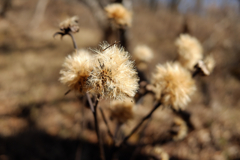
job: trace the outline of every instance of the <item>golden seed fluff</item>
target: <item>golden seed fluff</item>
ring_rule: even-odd
[[[161,101],[161,103],[165,106],[170,106],[174,108],[176,110],[180,109],[184,109],[190,100],[190,96],[193,94],[196,89],[195,83],[191,76],[190,72],[183,68],[179,63],[167,62],[166,64],[162,65],[161,64],[157,65],[156,71],[153,75],[151,82],[154,87],[153,90],[157,99]]]
[[[87,80],[93,67],[92,63],[93,59],[93,55],[86,50],[77,50],[79,51],[75,51],[72,55],[68,55],[65,60],[65,61],[62,66],[64,67],[60,70],[61,77],[59,78],[60,82],[67,85],[70,89],[78,91],[81,93],[88,91]]]
[[[181,65],[186,68],[190,70],[193,70],[195,65],[196,65],[199,60],[202,60],[203,56],[203,50],[202,46],[198,40],[194,37],[191,36],[187,34],[181,34],[179,38],[177,39],[175,43],[177,47],[178,51],[178,60]]]
[[[122,4],[118,3],[112,3],[114,4],[110,4],[105,7],[105,10],[107,14],[107,16],[109,19],[113,19],[116,24],[120,26],[125,26],[130,27],[132,22],[132,13],[125,8]]]
[[[109,44],[105,43],[100,46],[102,48],[99,50],[94,50],[97,54],[95,60],[95,66],[92,71],[89,78],[89,84],[92,88],[91,93],[100,95],[101,98],[105,98],[119,100],[123,100],[128,97],[134,97],[139,87],[138,83],[139,79],[136,71],[134,67],[134,62],[130,60],[130,56],[122,47],[120,48],[116,45],[109,47]],[[108,47],[109,49],[103,50]]]

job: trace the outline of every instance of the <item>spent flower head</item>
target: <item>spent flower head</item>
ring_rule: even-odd
[[[153,86],[154,86],[153,91],[155,94],[157,100],[161,101],[161,103],[165,106],[170,106],[174,108],[176,110],[180,109],[184,109],[190,100],[190,96],[193,94],[196,89],[195,83],[191,76],[190,72],[183,68],[179,63],[167,62],[166,64],[162,65],[161,64],[157,65],[156,72],[154,73],[151,81]]]
[[[130,27],[132,22],[132,13],[125,8],[122,4],[118,3],[113,3],[108,5],[104,8],[107,14],[107,16],[108,18],[113,20],[117,26],[124,27],[126,27],[124,26]]]
[[[134,117],[133,106],[134,108],[134,103],[132,99],[128,98],[127,99],[123,101],[117,100],[111,102],[110,111],[110,115],[112,119],[116,119],[119,124],[124,123],[129,120],[133,118]]]
[[[190,70],[193,70],[195,65],[197,64],[197,62],[203,58],[203,50],[202,46],[198,40],[196,38],[191,36],[187,34],[181,34],[179,38],[175,41],[177,42],[175,43],[178,49],[178,60],[181,65],[186,68]]]
[[[71,90],[75,90],[80,92],[81,93],[88,91],[87,80],[93,67],[92,63],[93,59],[93,55],[86,50],[76,50],[72,55],[68,55],[65,60],[65,61],[62,66],[63,66],[62,70],[60,70],[61,77],[59,78],[60,82],[67,85]]]
[[[92,88],[90,92],[94,94],[100,95],[100,98],[106,98],[118,100],[123,100],[128,97],[134,97],[138,89],[138,80],[137,73],[134,67],[134,62],[130,60],[130,56],[122,47],[120,48],[115,44],[109,48],[109,43],[105,43],[100,46],[102,48],[99,50],[94,50],[97,54],[95,58],[95,66],[90,74],[89,80],[89,86]],[[103,49],[108,48],[105,50]]]
[[[75,33],[79,31],[78,21],[78,17],[76,16],[69,18],[60,23],[59,27],[61,28],[59,29],[66,33],[70,32]]]

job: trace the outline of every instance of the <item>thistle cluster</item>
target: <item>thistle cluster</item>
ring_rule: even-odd
[[[69,55],[66,59],[63,65],[63,68],[60,72],[61,75],[60,80],[63,83],[68,85],[72,89],[77,91],[81,93],[88,92],[94,95],[97,95],[101,98],[113,99],[122,100],[133,97],[137,91],[138,87],[138,79],[136,70],[134,68],[134,62],[130,60],[129,54],[122,48],[120,48],[116,45],[109,47],[109,44],[105,43],[100,46],[100,49],[93,51],[97,54],[91,55],[86,51],[76,51],[73,55]],[[109,49],[103,50],[108,47]]]
[[[187,34],[183,34],[176,40],[176,44],[178,48],[178,61],[174,62],[169,62],[162,64],[157,65],[156,70],[152,77],[151,83],[153,87],[152,90],[155,94],[155,98],[159,101],[165,106],[170,106],[176,111],[180,109],[183,110],[191,100],[191,95],[195,92],[196,88],[194,80],[192,77],[197,73],[201,73],[204,75],[210,75],[215,65],[214,57],[210,55],[203,59],[203,49],[199,41],[195,38]],[[195,72],[193,74],[188,71],[193,71],[195,68]]]
[[[102,155],[104,154],[103,147],[100,140],[100,135],[97,114],[97,109],[98,101],[102,99],[107,99],[112,100],[109,112],[111,118],[116,120],[119,126],[134,118],[134,97],[137,102],[135,95],[139,87],[138,80],[139,82],[138,74],[135,68],[135,62],[139,70],[145,70],[150,62],[154,57],[151,49],[144,45],[140,45],[135,48],[133,53],[133,57],[131,57],[127,51],[115,44],[111,45],[105,42],[100,45],[99,49],[85,50],[78,50],[74,38],[70,32],[76,32],[80,29],[77,26],[77,17],[66,20],[60,24],[60,29],[64,32],[57,32],[56,34],[64,35],[67,34],[72,37],[74,44],[75,51],[66,57],[64,62],[60,71],[61,77],[59,78],[60,82],[68,86],[70,89],[82,94],[86,94],[89,103],[95,120],[95,130],[99,141],[100,151]],[[152,93],[156,102],[153,108],[133,129],[122,141],[119,148],[135,133],[146,120],[150,118],[156,109],[160,106],[164,106],[171,107],[174,113],[179,113],[186,108],[191,99],[191,97],[196,90],[195,82],[193,78],[196,73],[201,73],[205,75],[210,75],[215,65],[214,57],[210,55],[203,59],[203,48],[197,39],[187,34],[182,34],[176,41],[176,45],[178,49],[178,60],[174,62],[167,62],[164,64],[158,64],[151,78],[151,83],[143,82],[142,93],[138,95],[140,98],[148,93]],[[119,27],[131,26],[132,18],[132,14],[128,11],[120,4],[112,4],[105,7],[108,18],[112,19]],[[173,140],[180,140],[186,137],[188,130],[187,123],[182,119],[178,118],[174,120],[174,126],[179,129],[173,137]],[[145,153],[157,159],[169,159],[169,155],[159,147],[145,147]],[[115,146],[115,138],[109,128],[104,112],[101,109],[101,113],[108,130],[108,134],[113,140]],[[90,94],[98,99],[94,105],[89,95]],[[119,129],[116,126],[116,135]],[[132,62],[131,58],[136,59]]]

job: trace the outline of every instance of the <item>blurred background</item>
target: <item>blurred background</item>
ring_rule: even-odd
[[[0,160],[21,160],[86,159],[98,159],[98,155],[93,153],[98,152],[96,136],[94,130],[93,118],[90,110],[83,107],[82,103],[73,91],[64,97],[64,93],[69,89],[58,81],[61,66],[66,56],[74,51],[70,37],[65,36],[62,40],[58,37],[53,38],[53,34],[59,30],[58,24],[64,20],[75,15],[79,17],[80,32],[74,34],[79,48],[96,48],[101,41],[108,40],[110,44],[115,41],[114,36],[109,38],[106,20],[101,16],[104,12],[102,7],[109,3],[108,0],[8,0],[0,0],[0,10],[0,134]],[[144,141],[160,145],[168,154],[170,160],[240,160],[240,154],[240,38],[240,0],[124,0],[122,3],[133,12],[133,24],[126,31],[125,37],[127,50],[131,53],[138,44],[144,44],[150,47],[154,53],[154,58],[145,72],[147,78],[150,78],[152,72],[157,64],[177,59],[177,50],[174,42],[180,34],[186,31],[191,35],[196,37],[202,43],[205,55],[212,53],[216,61],[216,66],[212,74],[208,77],[197,77],[198,90],[186,110],[191,115],[190,120],[194,129],[190,131],[184,139],[179,141],[164,141],[164,135],[171,129],[174,117],[172,111],[166,108],[157,110],[145,133]],[[136,119],[123,126],[127,133],[137,121],[151,109],[152,103],[151,97],[146,96],[136,115]],[[130,139],[132,146],[130,150],[122,152],[131,155],[140,136],[136,135]],[[101,122],[100,127],[104,136],[105,145],[110,141],[105,127]]]

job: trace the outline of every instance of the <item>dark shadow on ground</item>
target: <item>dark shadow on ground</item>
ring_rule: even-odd
[[[77,149],[80,148],[78,151],[78,156],[80,159],[91,160],[97,160],[99,156],[98,155],[98,149],[96,144],[92,144],[83,140],[77,140],[63,139],[56,137],[51,136],[41,131],[34,130],[25,132],[13,137],[3,138],[5,137],[0,137],[0,155],[4,155],[8,157],[8,159],[13,160],[75,160],[76,158]]]

